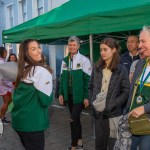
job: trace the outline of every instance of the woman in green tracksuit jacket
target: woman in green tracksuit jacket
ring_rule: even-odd
[[[44,130],[48,128],[49,127],[48,110],[48,105],[51,103],[52,99],[52,77],[51,72],[52,72],[50,68],[44,64],[44,58],[42,54],[42,51],[37,41],[30,39],[29,39],[22,42],[19,48],[18,74],[17,76],[15,88],[13,96],[13,101],[14,107],[12,110],[12,126],[14,129],[18,134],[23,145],[26,150],[44,150]]]
[[[71,133],[72,140],[71,145],[72,146],[68,148],[68,150],[83,149],[82,138],[82,129],[80,121],[80,115],[84,105],[85,107],[89,105],[88,96],[88,84],[91,73],[91,66],[90,62],[88,58],[80,54],[78,50],[80,46],[80,42],[78,38],[74,36],[71,36],[68,41],[68,45],[69,55],[63,59],[62,64],[61,70],[61,74],[59,95],[59,100],[61,104],[67,103],[68,105],[71,117],[70,119]]]

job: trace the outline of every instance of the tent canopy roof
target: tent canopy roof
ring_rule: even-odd
[[[149,18],[150,10],[150,0],[137,0],[133,1],[129,0],[124,1],[116,0],[112,2],[111,0],[106,0],[102,1],[98,0],[88,0],[84,1],[78,0],[71,0],[57,8],[50,11],[49,12],[28,21],[24,23],[7,30],[3,30],[3,43],[16,43],[20,42],[25,39],[31,38],[36,39],[45,43],[49,43],[49,41],[53,41],[58,38],[67,37],[73,35],[79,36],[84,35],[95,34],[115,32],[141,29],[143,25],[150,24],[150,16]]]

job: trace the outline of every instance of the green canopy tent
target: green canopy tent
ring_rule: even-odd
[[[79,0],[70,0],[70,1],[55,9],[45,14],[28,21],[13,28],[3,31],[3,43],[16,43],[28,38],[34,38],[42,41],[52,39],[63,37],[67,37],[71,35],[86,35],[104,33],[123,31],[139,29],[146,24],[150,24],[150,16],[149,18],[150,10],[150,0],[132,0],[134,1],[128,0],[124,1],[118,0],[110,1],[112,0],[106,0],[102,1],[98,0],[85,0],[87,1]]]
[[[120,0],[114,0],[112,3],[112,0],[106,0],[102,1],[98,0],[85,0],[87,1],[79,0],[70,0],[70,1],[55,9],[47,13],[26,22],[10,29],[3,31],[3,43],[18,43],[25,39],[29,38],[33,38],[45,43],[48,43],[55,40],[59,38],[67,37],[71,35],[75,35],[79,36],[82,35],[86,35],[106,33],[124,31],[141,29],[144,24],[150,24],[150,16],[149,18],[150,10],[150,0],[132,0],[134,1],[128,0],[124,1]],[[90,36],[90,41],[92,41],[92,36]]]

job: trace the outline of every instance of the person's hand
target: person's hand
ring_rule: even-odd
[[[93,105],[94,104],[91,104],[91,108],[93,117],[96,119],[98,119],[100,117],[101,113],[102,112],[97,111]]]
[[[64,99],[62,95],[60,95],[59,98],[59,103],[62,105],[64,105]]]
[[[133,117],[137,118],[144,114],[145,113],[144,106],[139,106],[141,107],[138,107],[132,110],[129,114],[129,116],[133,116]]]
[[[89,100],[88,99],[84,99],[84,107],[87,108],[85,107],[89,106]]]

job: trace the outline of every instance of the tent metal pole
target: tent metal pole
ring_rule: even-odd
[[[92,66],[93,66],[94,62],[93,61],[93,35],[89,35],[89,39],[90,49],[90,58]],[[95,140],[95,122],[93,117],[92,115],[92,119],[93,133],[93,137]]]
[[[93,35],[89,35],[89,39],[90,49],[90,58],[92,66],[93,66]]]

